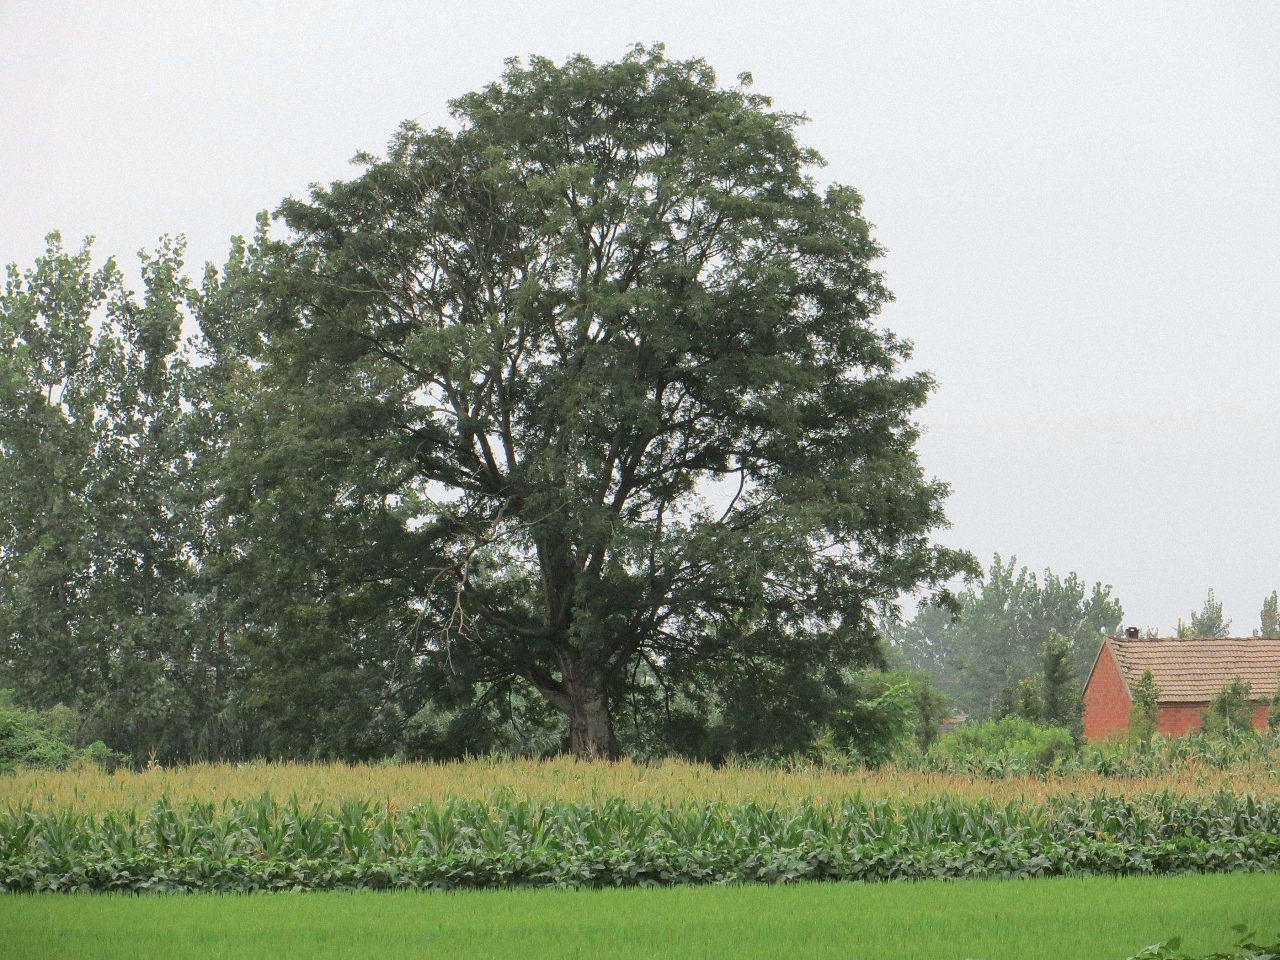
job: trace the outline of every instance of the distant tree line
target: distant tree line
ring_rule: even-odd
[[[928,672],[958,709],[977,719],[1017,714],[1037,722],[1070,727],[1078,726],[1082,685],[1104,635],[1116,633],[1123,621],[1123,609],[1109,587],[1096,582],[1091,588],[1073,572],[1064,578],[1046,570],[1042,579],[1012,559],[1006,562],[996,555],[985,577],[958,595],[958,610],[925,603],[914,618],[890,630],[891,649],[907,664]]]
[[[1099,582],[1089,586],[1074,572],[1063,578],[1046,569],[1042,579],[1012,558],[1007,563],[997,554],[985,575],[958,595],[955,608],[923,603],[913,618],[890,625],[886,632],[891,660],[930,675],[951,704],[972,718],[983,719],[1016,715],[1035,722],[1080,730],[1083,686],[1104,637],[1121,631],[1124,610],[1110,587]],[[1180,637],[1220,637],[1229,635],[1231,620],[1225,617],[1223,605],[1211,588],[1200,610],[1191,613],[1188,621],[1179,619],[1173,635]],[[1276,591],[1263,600],[1257,637],[1280,638]],[[1144,635],[1159,636],[1157,629],[1147,628]]]

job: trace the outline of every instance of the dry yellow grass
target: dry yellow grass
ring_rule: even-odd
[[[1046,780],[1032,777],[982,780],[960,775],[909,772],[893,769],[841,773],[822,768],[794,771],[738,766],[718,768],[675,760],[646,765],[628,762],[588,763],[562,758],[541,761],[483,759],[441,764],[414,763],[369,765],[288,763],[204,764],[109,774],[93,767],[58,772],[26,770],[0,777],[0,808],[29,804],[37,808],[64,807],[93,812],[147,807],[166,794],[172,801],[254,798],[266,792],[281,800],[295,795],[303,802],[333,803],[347,797],[394,802],[398,807],[450,797],[485,799],[506,788],[520,798],[578,800],[611,797],[641,800],[790,803],[814,798],[830,804],[860,794],[863,798],[920,800],[944,794],[972,800],[1037,801],[1052,795],[1101,793],[1133,795],[1169,790],[1189,795],[1207,795],[1222,789],[1268,796],[1280,796],[1280,774],[1259,764],[1222,770],[1192,765],[1166,777],[1121,779],[1080,773]]]

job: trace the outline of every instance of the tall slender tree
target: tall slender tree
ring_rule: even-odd
[[[1264,598],[1260,614],[1261,628],[1261,637],[1275,639],[1280,638],[1280,593],[1274,590],[1269,597]]]
[[[1200,612],[1192,612],[1189,624],[1179,619],[1175,633],[1179,638],[1202,637],[1225,637],[1229,635],[1231,620],[1225,617],[1223,603],[1216,599],[1214,591],[1211,587]]]
[[[61,702],[77,709],[87,737],[103,737],[119,750],[183,757],[221,752],[215,721],[226,692],[207,630],[209,602],[201,578],[201,548],[206,507],[195,472],[199,452],[189,415],[193,371],[182,343],[184,325],[199,297],[182,274],[182,244],[167,241],[141,258],[142,296],[129,292],[113,260],[93,270],[89,248],[67,253],[55,233],[32,270],[11,269],[0,305],[0,684],[13,686],[27,703],[44,707]]]

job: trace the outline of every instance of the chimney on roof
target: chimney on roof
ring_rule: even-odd
[[[1139,628],[1130,626],[1125,629],[1125,637],[1128,639],[1138,639],[1140,636]]]

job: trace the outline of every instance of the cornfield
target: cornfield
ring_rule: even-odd
[[[147,808],[165,798],[177,803],[251,799],[267,793],[277,797],[295,797],[303,804],[334,805],[351,798],[405,807],[455,798],[481,800],[507,790],[516,798],[539,801],[591,801],[612,797],[634,803],[724,802],[783,805],[814,801],[829,805],[856,799],[918,802],[941,796],[970,801],[1040,803],[1053,797],[1075,794],[1145,795],[1168,790],[1186,796],[1209,796],[1223,791],[1280,797],[1280,773],[1275,752],[1225,763],[1195,757],[1173,764],[1156,764],[1142,758],[1110,758],[1111,769],[1058,770],[1051,776],[1035,775],[1007,766],[995,776],[961,770],[947,771],[894,767],[843,770],[820,764],[710,766],[676,760],[651,763],[586,763],[563,757],[546,760],[479,759],[445,764],[317,764],[295,763],[207,764],[107,773],[91,765],[63,771],[20,770],[0,778],[0,806],[67,809],[84,814]]]
[[[0,889],[11,891],[254,890],[362,888],[600,887],[721,883],[1053,876],[1067,874],[1138,874],[1280,870],[1280,801],[1225,794],[1197,800],[1162,794],[1146,797],[1055,797],[1040,805],[938,798],[924,802],[862,801],[789,805],[604,801],[580,802],[518,800],[508,791],[486,801],[454,799],[402,808],[350,799],[333,807],[259,799],[176,805],[164,799],[142,815],[130,809],[97,815],[60,810],[11,809],[0,817]]]

